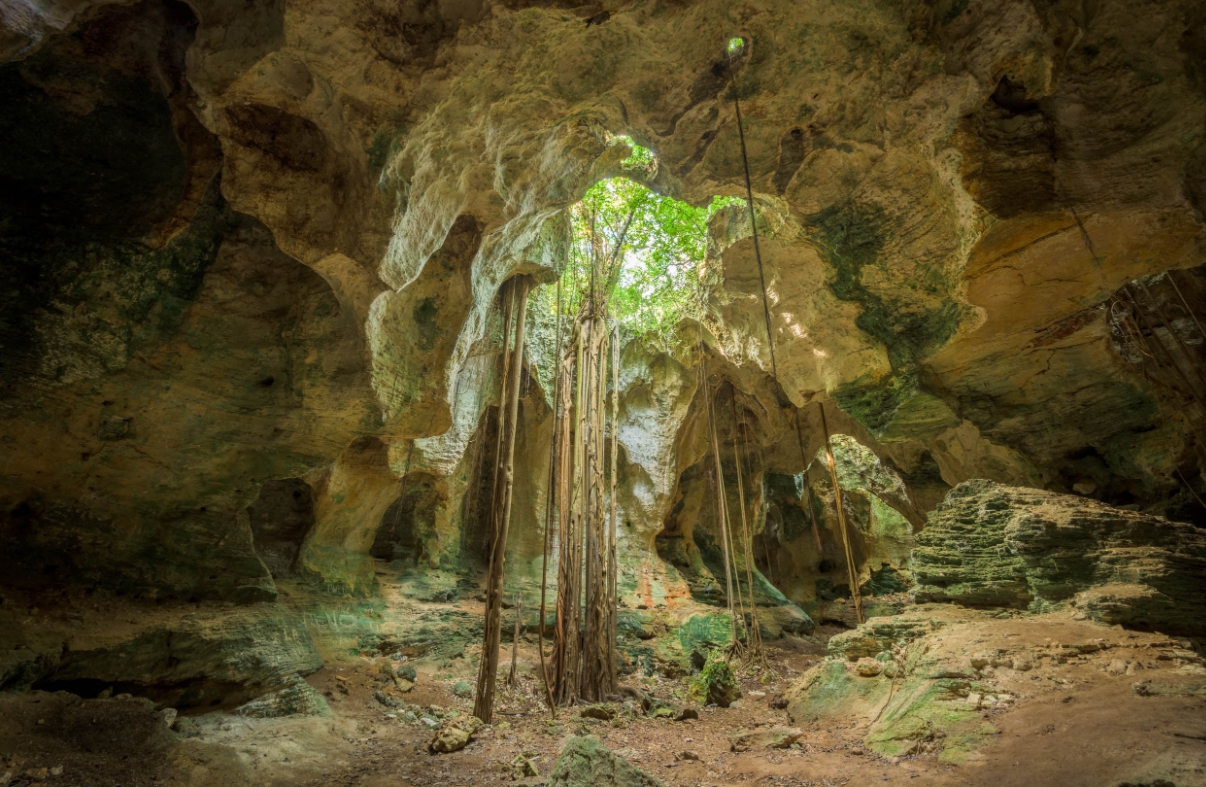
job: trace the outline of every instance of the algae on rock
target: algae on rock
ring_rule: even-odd
[[[690,697],[702,704],[714,704],[725,709],[742,697],[742,692],[736,680],[732,666],[718,651],[712,651],[699,675],[690,680]]]
[[[1078,601],[1085,613],[1105,621],[1148,626],[1172,634],[1199,635],[1206,631],[1206,598],[1201,591],[1206,575],[1206,534],[1192,526],[1145,514],[1118,509],[1080,497],[1001,485],[987,480],[971,480],[955,488],[931,515],[914,554],[917,601],[947,601],[974,607],[1040,608],[1049,603]]]
[[[546,782],[546,787],[664,787],[663,782],[632,765],[609,750],[596,738],[588,736],[571,738],[564,748]]]

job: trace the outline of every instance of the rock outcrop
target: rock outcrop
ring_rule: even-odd
[[[1200,305],[1206,302],[1206,19],[1197,0],[1041,4],[1022,0],[804,4],[775,0],[633,3],[588,26],[577,10],[555,2],[293,2],[51,0],[0,9],[0,552],[6,588],[127,594],[148,603],[271,602],[294,582],[329,599],[378,593],[384,564],[447,600],[471,595],[468,578],[487,547],[486,506],[497,420],[500,284],[520,272],[551,283],[567,252],[564,213],[595,182],[624,173],[693,204],[752,191],[756,219],[730,207],[713,216],[697,274],[700,315],[667,340],[626,341],[619,394],[619,590],[626,604],[685,617],[685,601],[722,605],[721,560],[703,403],[717,397],[728,506],[750,520],[750,561],[737,557],[769,634],[810,631],[810,617],[851,621],[850,582],[825,475],[815,461],[825,403],[829,427],[886,470],[848,480],[855,583],[890,596],[907,588],[907,556],[925,513],[951,486],[979,477],[1156,507],[1179,519],[1203,518],[1199,435],[1206,426],[1195,377],[1206,364]],[[1180,599],[1200,574],[1200,552],[1141,542],[1147,524],[1106,525],[1091,568],[1067,556],[1053,569],[1003,536],[975,536],[969,562],[931,539],[922,597],[1011,605],[1069,599],[1097,619],[1189,631],[1200,609]],[[552,376],[548,309],[532,309],[507,586],[531,608],[543,550]],[[472,628],[447,620],[396,633],[461,653]],[[626,173],[624,135],[655,149],[657,167]],[[658,656],[631,637],[632,661]],[[384,634],[360,617],[368,647]],[[744,512],[730,475],[747,482]],[[748,462],[728,455],[741,435]]]
[[[54,621],[21,621],[5,615],[6,630],[0,637],[0,689],[65,689],[87,697],[109,694],[130,693],[153,700],[159,707],[235,709],[247,716],[271,716],[298,713],[324,715],[327,711],[325,699],[300,678],[322,668],[323,662],[302,619],[266,604],[257,608],[209,609],[172,619],[96,621],[87,629]]]
[[[947,601],[970,606],[1028,608],[1059,602],[1074,602],[1092,616],[1108,622],[1156,629],[1167,633],[1201,635],[1206,629],[1206,599],[1201,592],[1206,580],[1206,533],[1192,526],[1141,513],[1122,510],[1081,498],[975,480],[958,485],[931,515],[913,556],[918,601]]]
[[[588,736],[570,738],[544,784],[548,787],[663,787],[663,782],[639,769],[611,751],[596,738]]]

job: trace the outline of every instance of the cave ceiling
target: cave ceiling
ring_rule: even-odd
[[[1206,228],[1206,10],[1195,0],[984,0],[805,2],[646,0],[602,7],[533,2],[335,0],[56,2],[0,9],[0,93],[7,109],[0,121],[4,277],[0,493],[5,509],[45,519],[93,517],[141,555],[214,543],[249,566],[230,582],[253,597],[267,585],[247,542],[246,510],[264,481],[295,477],[361,507],[328,516],[301,552],[320,572],[336,546],[366,553],[373,539],[356,518],[379,519],[388,502],[373,490],[390,486],[405,468],[431,474],[434,494],[457,499],[471,474],[470,449],[494,392],[498,287],[517,272],[550,282],[558,265],[557,217],[596,181],[622,173],[622,133],[657,153],[648,186],[697,205],[746,192],[734,100],[740,99],[779,378],[771,372],[749,221],[732,212],[712,223],[703,322],[683,329],[707,348],[706,367],[749,396],[770,462],[791,473],[794,425],[781,406],[830,402],[836,429],[855,434],[907,476],[933,468],[947,486],[974,477],[1067,490],[1076,483],[1119,502],[1158,500],[1196,460],[1192,436],[1204,423],[1183,377],[1201,374],[1202,337],[1185,339],[1198,367],[1160,370],[1129,354],[1110,316],[1144,278],[1171,271],[1192,300],[1201,290]],[[660,522],[682,471],[702,458],[691,352],[636,343],[624,350],[629,508]]]

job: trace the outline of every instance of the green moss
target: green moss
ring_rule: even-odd
[[[705,657],[713,651],[729,644],[732,636],[732,618],[726,613],[716,613],[714,614],[696,614],[688,618],[678,630],[678,639],[684,653],[693,658]]]
[[[964,700],[970,692],[991,693],[994,688],[961,680],[950,679],[926,680],[912,677],[904,682],[895,698],[872,729],[865,741],[868,747],[880,754],[891,756],[906,754],[914,750],[916,742],[934,739],[940,732],[942,739],[941,761],[951,763],[961,762],[997,730],[983,722],[980,714]]]
[[[726,708],[742,696],[731,665],[715,650],[708,658],[700,674],[691,680],[689,687],[689,697],[702,704],[713,704]]]
[[[855,322],[861,330],[883,343],[887,350],[892,371],[885,379],[864,378],[833,392],[840,408],[877,435],[887,428],[898,408],[912,397],[918,386],[917,361],[953,337],[967,309],[953,298],[945,298],[936,307],[919,309],[904,301],[890,302],[863,286],[861,276],[864,266],[881,264],[881,253],[890,233],[888,220],[882,208],[875,204],[850,202],[828,208],[808,218],[816,230],[820,246],[834,273],[829,286],[837,298],[862,304],[863,310]],[[944,295],[951,285],[934,270],[923,284],[928,295]]]
[[[870,577],[859,587],[859,591],[865,596],[885,596],[891,593],[903,593],[913,586],[913,580],[908,574],[892,566],[884,566],[877,571],[872,571]]]
[[[828,660],[814,668],[805,676],[800,698],[792,707],[792,720],[816,719],[832,714],[847,712],[852,701],[881,702],[880,697],[888,693],[889,686],[887,681],[858,679],[850,675],[843,660]]]

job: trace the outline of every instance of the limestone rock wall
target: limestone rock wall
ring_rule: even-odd
[[[0,545],[21,583],[70,581],[155,595],[265,599],[276,593],[248,512],[265,482],[299,478],[310,488],[315,516],[290,569],[342,590],[371,591],[374,545],[408,475],[425,483],[423,563],[462,566],[482,528],[480,460],[497,394],[498,286],[516,272],[549,281],[564,249],[560,212],[628,155],[611,137],[625,132],[658,154],[649,185],[695,203],[745,191],[732,97],[741,98],[781,392],[773,384],[748,219],[732,207],[715,218],[700,283],[706,312],[675,349],[628,345],[622,387],[622,505],[630,594],[654,598],[706,586],[707,497],[706,454],[698,378],[735,385],[749,421],[752,532],[765,532],[769,474],[800,474],[820,443],[815,401],[833,403],[832,431],[852,435],[895,468],[911,494],[888,504],[913,525],[952,485],[980,476],[1196,515],[1186,485],[1200,485],[1203,406],[1192,389],[1205,360],[1191,320],[1201,298],[1179,308],[1159,274],[1201,294],[1206,160],[1206,18],[1192,0],[1099,3],[879,2],[809,5],[776,0],[631,3],[599,26],[552,4],[146,1],[128,4],[61,3],[0,15],[0,94],[9,110],[0,121],[0,246],[5,284],[0,322]],[[529,577],[541,545],[549,354],[534,343],[516,527],[516,570]],[[1151,281],[1156,294],[1136,307],[1137,339],[1123,316]],[[697,580],[675,573],[679,552]]]
[[[1202,582],[1206,572],[1206,537],[1193,526],[1114,508],[1080,498],[1027,489],[1012,488],[981,480],[967,482],[955,488],[932,514],[927,527],[919,537],[914,559],[918,600],[949,601],[970,606],[1035,607],[1070,601],[1094,618],[1179,634],[1199,634],[1202,630]]]

